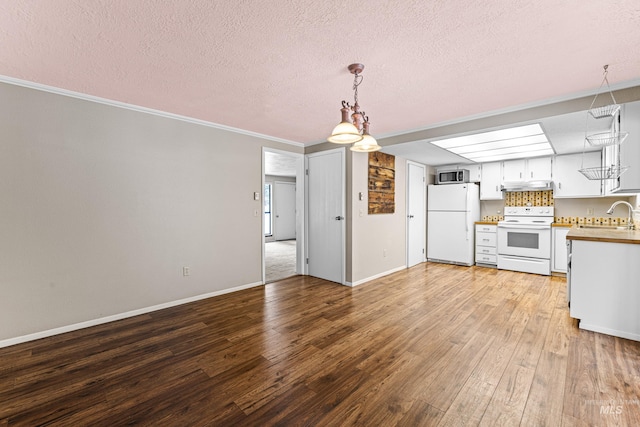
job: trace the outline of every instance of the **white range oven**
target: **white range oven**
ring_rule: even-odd
[[[554,207],[506,207],[504,213],[504,220],[498,223],[497,232],[497,268],[546,275],[551,275],[551,225],[554,219]]]

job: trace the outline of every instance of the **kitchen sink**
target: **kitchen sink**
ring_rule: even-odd
[[[594,229],[616,230],[628,230],[630,229],[626,226],[619,226],[599,225],[579,224],[578,223],[577,228]]]

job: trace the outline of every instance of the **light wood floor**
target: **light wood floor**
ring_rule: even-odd
[[[166,426],[221,425],[359,425],[368,426],[407,425],[522,425],[527,426],[640,425],[640,343],[579,330],[567,311],[564,279],[474,267],[470,268],[428,263],[352,288],[300,275],[277,283],[0,350],[0,425],[119,425],[136,423]]]

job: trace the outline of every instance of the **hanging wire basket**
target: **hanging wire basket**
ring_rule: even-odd
[[[579,172],[585,176],[588,180],[604,180],[617,179],[630,167],[615,165],[584,168],[584,159],[587,141],[591,145],[601,148],[614,145],[621,144],[627,137],[628,133],[615,130],[616,118],[620,111],[620,106],[616,101],[607,79],[608,65],[604,65],[604,76],[601,85],[592,102],[587,114],[585,126],[585,138],[583,142],[582,164]],[[613,118],[613,128],[608,132],[588,134],[589,115],[596,119],[609,118]],[[605,83],[613,103],[612,104],[594,108],[595,103],[599,93]]]
[[[614,166],[610,166],[608,167],[597,167],[585,168],[579,169],[579,172],[583,174],[587,179],[592,180],[602,180],[615,179],[619,178],[622,173],[629,169],[629,166],[622,166],[618,167]]]
[[[611,131],[613,132],[607,132],[592,134],[585,137],[591,146],[603,147],[613,145],[620,144],[628,137],[628,132]]]
[[[603,65],[604,73],[603,79],[597,92],[592,102],[588,111],[591,116],[596,119],[607,118],[613,118],[619,111],[621,107],[617,103],[609,84],[607,76],[608,72],[608,65]],[[603,106],[594,108],[595,103],[603,88],[605,84],[608,92],[613,103],[608,105]]]
[[[621,108],[619,104],[612,104],[600,107],[592,108],[589,110],[589,114],[595,119],[610,118],[614,117],[618,113]]]

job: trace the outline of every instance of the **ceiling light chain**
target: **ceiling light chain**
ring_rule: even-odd
[[[358,102],[358,86],[362,83],[363,77],[364,76],[359,75],[358,71],[357,69],[354,73],[354,84],[353,82],[354,98],[355,104],[359,103]]]
[[[348,102],[343,100],[341,109],[342,119],[340,123],[335,127],[332,133],[328,138],[329,142],[341,144],[354,144],[351,148],[352,151],[365,152],[377,151],[381,149],[376,140],[369,133],[369,119],[365,112],[360,110],[360,106],[358,102],[358,86],[362,83],[363,79],[361,73],[364,68],[363,64],[356,63],[349,65],[348,69],[354,76],[353,88],[354,92],[354,103],[352,107]],[[349,112],[352,111],[351,118],[349,120]]]

